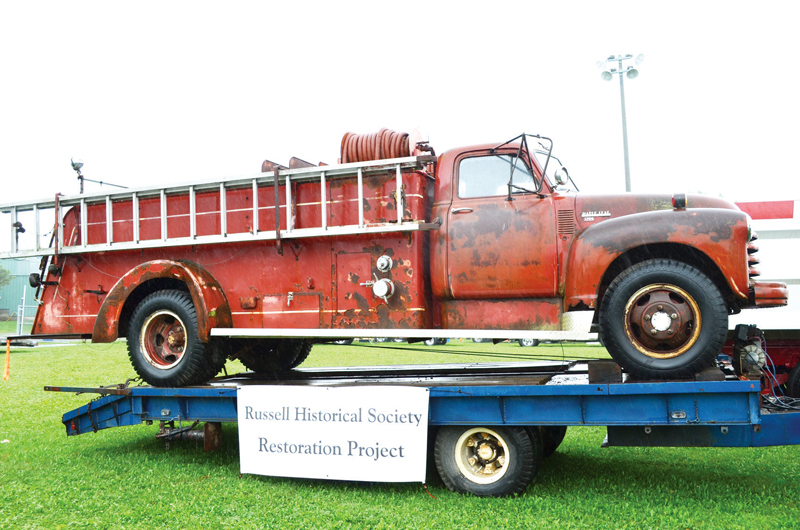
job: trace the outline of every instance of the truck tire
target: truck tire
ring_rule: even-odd
[[[601,303],[599,322],[603,344],[614,359],[632,375],[646,379],[660,379],[690,377],[712,364],[721,349],[727,334],[727,307],[718,287],[709,277],[693,266],[669,259],[655,259],[633,265],[612,281]]]
[[[530,436],[523,427],[501,427],[448,426],[440,428],[437,434],[434,449],[434,458],[439,475],[448,489],[455,492],[484,496],[499,497],[522,493],[533,479],[538,471],[542,458],[542,446],[538,429],[534,429],[534,435]]]
[[[786,396],[794,398],[800,398],[800,362],[794,366],[790,372],[786,385]]]
[[[298,339],[287,339],[279,340],[267,339],[246,341],[241,339],[236,341],[235,350],[236,358],[249,370],[259,373],[266,373],[289,370],[298,366],[309,356],[313,344],[308,340]]]
[[[447,339],[439,338],[432,338],[424,341],[425,346],[435,346],[444,345],[447,343]]]
[[[518,342],[519,346],[524,347],[533,347],[538,346],[540,341],[537,339],[518,339]]]
[[[136,372],[148,384],[158,387],[183,386],[202,383],[214,377],[224,363],[225,356],[219,354],[216,342],[202,343],[198,337],[196,310],[189,294],[179,290],[163,290],[150,294],[137,305],[131,317],[127,337],[128,354]]]
[[[340,339],[342,340],[338,340],[332,341],[332,344],[339,345],[350,345],[353,343],[354,339]]]

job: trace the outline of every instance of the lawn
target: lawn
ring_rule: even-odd
[[[487,500],[448,492],[431,470],[428,474],[429,496],[419,484],[377,484],[240,476],[236,424],[224,424],[224,447],[207,454],[193,442],[172,442],[170,450],[154,438],[157,427],[141,425],[66,438],[60,414],[91,400],[93,396],[42,392],[43,385],[97,386],[120,382],[133,376],[123,343],[12,350],[11,378],[0,385],[0,528],[430,528],[625,528],[706,529],[797,528],[800,524],[800,451],[795,447],[756,449],[669,449],[621,448],[599,449],[605,433],[603,428],[571,428],[558,452],[545,461],[536,479],[520,497]],[[599,346],[542,345],[536,348],[521,348],[513,344],[479,345],[464,341],[430,349],[399,344],[399,348],[317,346],[304,366],[474,361],[574,357],[603,357],[606,352]],[[243,370],[238,363],[229,363],[228,372]]]

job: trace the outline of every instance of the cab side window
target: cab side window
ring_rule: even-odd
[[[466,158],[460,162],[458,176],[458,198],[466,198],[504,196],[508,195],[508,184],[513,172],[513,183],[512,193],[536,192],[537,183],[526,163],[520,157],[506,154]]]

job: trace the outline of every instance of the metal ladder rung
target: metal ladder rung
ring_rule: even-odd
[[[113,244],[113,211],[112,202],[110,196],[106,196],[106,242],[109,246]]]
[[[259,223],[258,200],[259,202],[258,193],[258,183],[255,177],[252,181],[253,208],[253,220],[252,233],[255,237],[259,231]]]
[[[225,184],[223,181],[220,185],[220,235],[223,237],[227,236],[227,219],[226,196],[226,191]]]

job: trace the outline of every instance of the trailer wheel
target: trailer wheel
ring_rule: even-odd
[[[786,392],[787,396],[795,398],[800,398],[800,362],[794,366],[790,372],[786,385]]]
[[[447,488],[455,492],[497,497],[522,493],[537,473],[542,459],[542,447],[538,429],[532,437],[521,427],[490,427],[448,426],[440,428],[436,436],[434,455],[437,470]]]
[[[217,343],[202,343],[198,336],[196,310],[189,294],[178,290],[163,290],[151,294],[142,300],[132,314],[127,337],[128,353],[136,373],[148,384],[159,387],[176,386],[183,386],[202,383],[214,377],[224,363],[224,357],[216,351]]]
[[[313,345],[310,341],[301,339],[269,340],[240,340],[235,341],[233,346],[235,355],[248,370],[260,373],[265,373],[288,370],[299,366],[309,355]]]
[[[518,339],[519,346],[524,347],[534,347],[539,345],[540,341],[537,339]]]
[[[564,440],[567,430],[567,426],[541,426],[539,429],[542,441],[543,457],[546,458],[552,456]]]
[[[602,301],[600,312],[600,326],[603,343],[612,357],[632,374],[641,378],[658,378],[689,377],[712,364],[723,344],[727,334],[727,307],[719,290],[711,279],[695,267],[668,259],[656,259],[633,265],[612,281]]]

